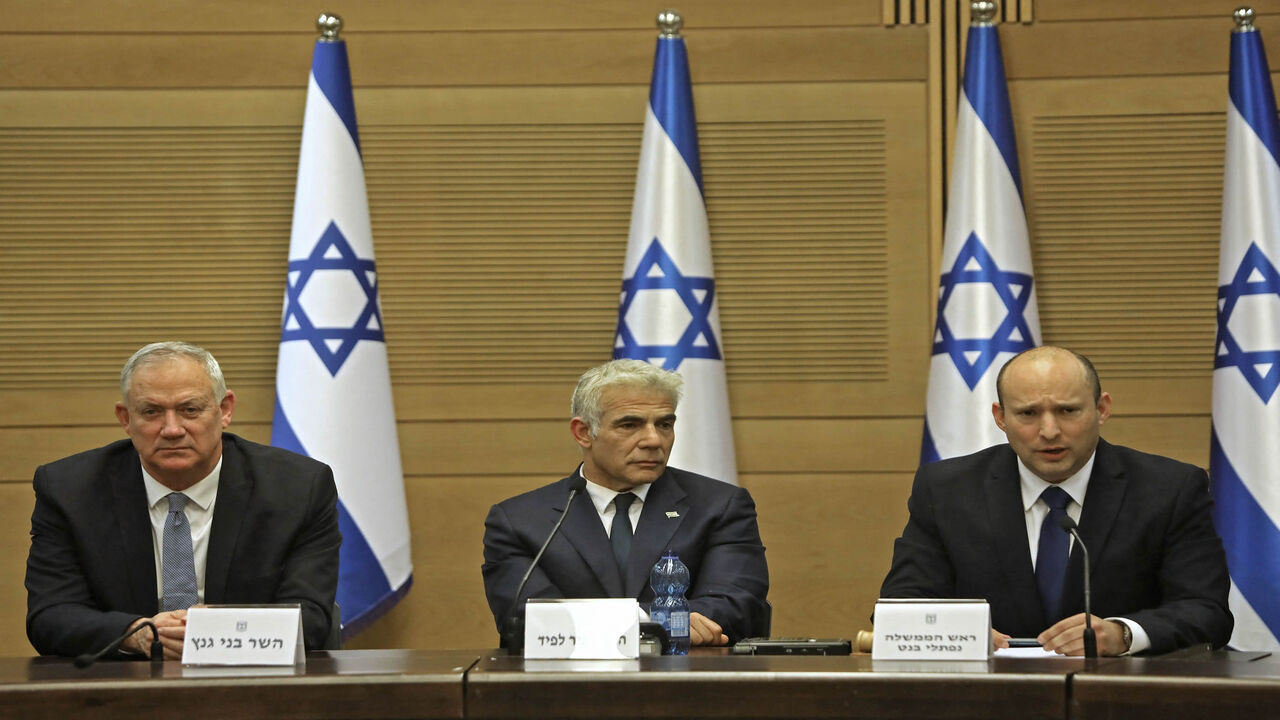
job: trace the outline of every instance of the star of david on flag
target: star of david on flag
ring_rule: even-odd
[[[332,468],[338,491],[339,528],[342,534],[337,595],[344,636],[348,637],[367,627],[408,591],[412,583],[409,526],[371,228],[345,42],[323,38],[316,42],[304,116],[276,380],[276,401],[271,444],[323,461]]]
[[[359,258],[335,224],[331,222],[307,258],[289,262],[289,275],[281,341],[303,340],[308,341],[332,375],[336,376],[360,340],[383,342],[382,321],[378,301],[375,261]],[[313,278],[317,280],[311,287],[311,292],[326,299],[338,296],[338,307],[357,310],[354,318],[340,316],[332,319],[336,325],[326,323],[318,325],[308,313],[302,298]],[[337,276],[324,283],[320,280],[326,275]],[[323,302],[319,302],[319,311],[324,312]]]
[[[966,61],[958,110],[954,159],[944,231],[935,334],[933,341],[921,455],[921,463],[968,454],[1006,441],[991,417],[997,371],[1015,354],[1039,344],[1040,330],[1027,226],[1021,198],[1019,168],[1011,112],[997,31],[990,19],[975,16],[967,37]]]
[[[710,316],[715,298],[714,279],[709,277],[689,277],[681,273],[658,239],[654,238],[632,275],[623,281],[615,350],[615,357],[643,359],[675,372],[687,358],[722,360]],[[659,342],[641,343],[626,320],[634,307],[640,323],[656,309],[644,304],[645,295],[668,296],[655,298],[654,303],[677,302],[688,312],[688,322],[682,329],[679,321],[668,325],[678,334],[673,343],[663,344]]]
[[[970,390],[974,389],[1001,352],[1015,354],[1031,347],[1029,343],[1032,333],[1025,316],[1026,306],[1031,296],[1032,276],[1026,273],[1002,271],[975,233],[971,232],[950,270],[941,275],[937,314],[938,318],[933,353],[948,355]],[[949,304],[956,296],[955,289],[962,284],[988,285],[1002,303],[1007,314],[990,337],[967,338],[957,337],[948,319]]]
[[[642,142],[612,357],[643,360],[680,373],[685,381],[683,398],[677,407],[676,437],[669,464],[736,485],[737,478],[720,323],[707,216],[704,202],[695,116],[685,41],[669,27],[658,39]]]
[[[1280,321],[1280,208],[1280,129],[1270,73],[1260,33],[1251,25],[1252,12],[1237,12],[1237,27],[1231,38],[1221,238],[1217,301],[1217,336],[1214,353],[1212,428],[1210,438],[1210,476],[1214,521],[1225,548],[1231,580],[1229,600],[1235,623],[1230,645],[1240,650],[1273,651],[1280,649],[1280,531],[1275,520],[1280,517],[1280,441]]]
[[[1265,349],[1245,350],[1232,331],[1232,319],[1242,299],[1251,296],[1267,296],[1265,305],[1280,307],[1280,274],[1256,243],[1251,243],[1231,282],[1219,288],[1218,333],[1218,350],[1214,365],[1215,369],[1236,367],[1265,404],[1271,399],[1280,383],[1280,349],[1273,345]],[[1250,330],[1246,320],[1241,322],[1244,334]],[[1241,307],[1241,315],[1248,313],[1250,309]]]

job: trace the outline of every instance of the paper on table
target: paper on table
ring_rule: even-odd
[[[995,657],[1040,658],[1060,658],[1067,657],[1051,651],[1046,651],[1041,647],[1000,648],[995,650]]]

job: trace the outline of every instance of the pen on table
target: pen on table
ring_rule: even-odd
[[[1008,646],[1011,648],[1019,648],[1042,647],[1041,643],[1034,638],[1008,638]]]

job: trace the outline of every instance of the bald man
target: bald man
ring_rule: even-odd
[[[1015,355],[999,372],[993,416],[1009,443],[919,467],[908,504],[909,518],[901,537],[895,543],[893,561],[879,595],[888,598],[984,598],[990,603],[997,647],[1007,646],[1009,636],[1036,637],[1046,649],[1071,656],[1084,654],[1083,565],[1080,551],[1055,520],[1062,513],[1074,519],[1091,557],[1092,620],[1100,655],[1167,652],[1196,644],[1226,645],[1234,623],[1228,607],[1229,578],[1222,543],[1213,526],[1207,475],[1200,467],[1110,444],[1100,437],[1100,427],[1110,416],[1112,401],[1088,358],[1063,348],[1044,346]]]

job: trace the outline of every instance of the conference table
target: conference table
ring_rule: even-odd
[[[527,660],[492,650],[353,650],[312,653],[300,668],[187,668],[177,663],[103,662],[83,670],[56,658],[0,658],[0,717],[67,720],[151,717],[214,718],[289,718],[323,720],[446,718],[978,718],[1000,717],[1069,719],[1120,718],[1227,718],[1247,713],[1268,717],[1280,714],[1280,659],[1266,654],[1195,650],[1157,658],[1107,658],[1087,663],[1083,659],[997,657],[985,662],[880,662],[860,653],[848,656],[736,656],[724,650],[698,651],[687,657],[646,657],[631,661],[579,661]]]
[[[258,718],[291,718],[321,720],[428,718],[463,718],[463,677],[482,654],[474,651],[355,650],[311,653],[303,667],[267,668],[184,667],[179,662],[105,661],[84,669],[75,668],[70,660],[54,658],[0,658],[0,717],[28,720],[113,720],[172,717],[187,720],[236,720]]]

